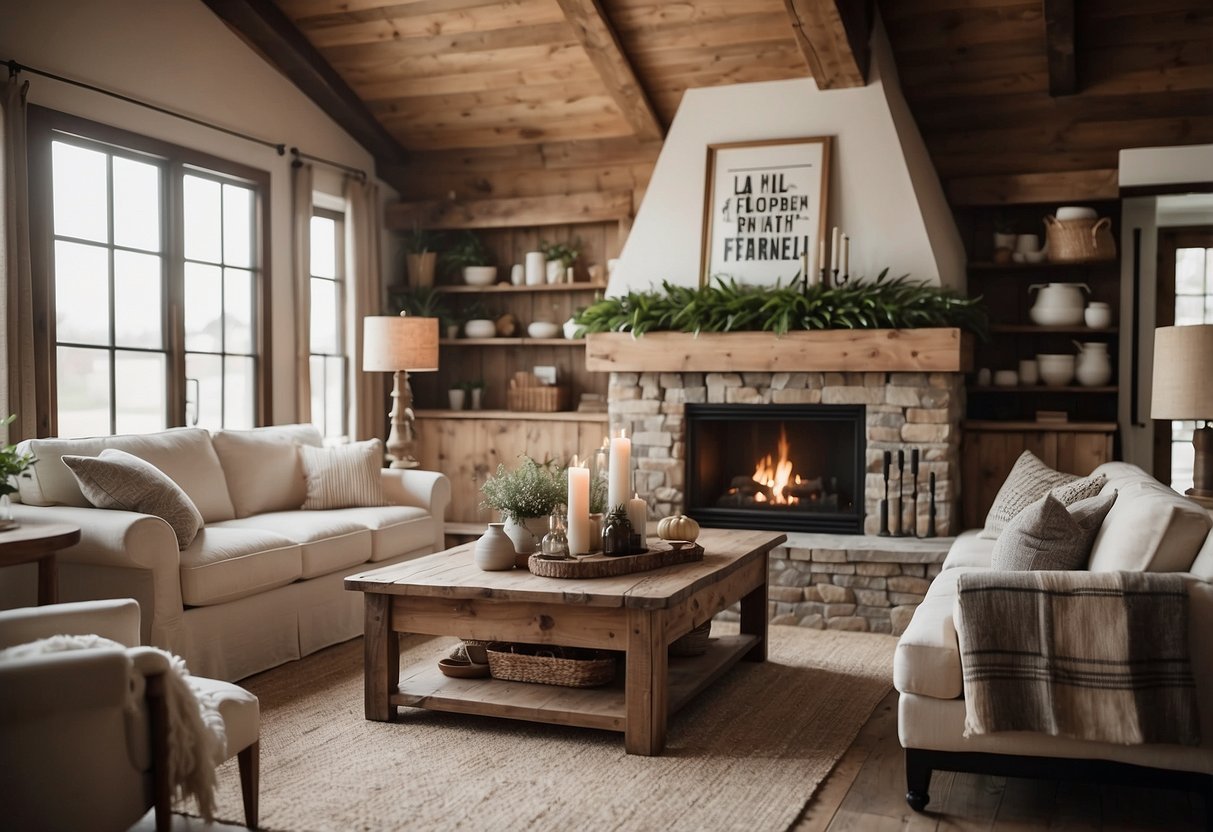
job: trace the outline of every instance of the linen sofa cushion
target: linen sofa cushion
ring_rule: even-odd
[[[370,531],[371,539],[371,562],[377,562],[418,550],[433,551],[437,532],[435,519],[423,509],[410,506],[383,506],[340,509],[325,512],[325,516],[356,523]]]
[[[1083,478],[1071,474],[1055,471],[1029,451],[1024,451],[1017,460],[996,496],[987,516],[985,526],[979,536],[995,539],[1013,517],[1046,494],[1052,492],[1064,506],[1098,494],[1102,488],[1106,478],[1096,474]]]
[[[201,606],[217,604],[261,593],[290,583],[302,577],[302,558],[300,546],[280,535],[262,530],[208,526],[202,529],[192,543],[180,554],[180,575],[182,599],[187,606]]]
[[[385,504],[380,476],[383,465],[383,443],[379,438],[330,448],[314,448],[303,444],[299,448],[307,484],[307,496],[303,506],[303,510],[327,510],[351,507],[380,506]]]
[[[282,512],[270,512],[223,522],[216,527],[254,529],[274,533],[300,545],[302,556],[302,577],[306,579],[367,562],[371,555],[371,532],[366,527],[351,520],[333,516],[333,512],[305,512],[297,510]]]
[[[60,439],[54,438],[23,440],[18,447],[33,454],[38,461],[17,480],[22,503],[37,506],[62,505],[90,507],[73,476],[61,459],[64,454],[95,457],[108,448],[123,450],[152,464],[180,486],[195,505],[207,523],[230,519],[235,516],[223,472],[207,431],[195,428],[177,428],[155,433],[79,439]]]
[[[982,537],[979,530],[968,530],[958,535],[949,550],[942,566],[943,569],[968,566],[989,567],[991,560],[996,540]]]
[[[1191,567],[1213,524],[1208,513],[1197,504],[1150,477],[1143,480],[1121,480],[1119,497],[1106,518],[1095,540],[1089,566],[1092,571],[1186,571]]]
[[[201,514],[185,492],[165,474],[150,463],[126,452],[107,448],[97,457],[64,455],[61,459],[74,475],[84,496],[97,508],[129,511],[160,517],[171,526],[178,542],[178,549],[184,549],[191,543],[203,523]]]
[[[1076,570],[1086,568],[1094,539],[1104,519],[1116,500],[1117,491],[1084,499],[1067,507],[1049,493],[1013,518],[995,542],[991,565],[996,570]]]
[[[1213,530],[1207,535],[1202,547],[1193,562],[1189,571],[1201,579],[1208,581],[1213,581]]]
[[[300,509],[307,495],[305,477],[298,445],[321,447],[322,438],[317,428],[309,423],[258,428],[253,430],[220,430],[212,438],[215,450],[221,464],[236,517],[242,518],[266,512]]]
[[[972,567],[957,567],[943,571],[933,579],[924,599],[916,609],[910,622],[897,644],[894,660],[894,685],[899,692],[912,693],[943,699],[952,699],[962,695],[963,685],[959,644],[954,622],[954,606],[957,594],[956,584],[960,575],[988,570]]]

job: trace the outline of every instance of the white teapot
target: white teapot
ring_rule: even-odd
[[[1029,291],[1040,290],[1035,302],[1029,311],[1029,316],[1033,323],[1042,326],[1074,326],[1082,323],[1086,302],[1081,290],[1091,291],[1086,283],[1049,283],[1029,285]]]

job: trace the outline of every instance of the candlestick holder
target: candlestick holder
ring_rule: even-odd
[[[918,486],[919,464],[919,448],[913,448],[911,454],[912,495],[911,536],[918,537],[918,508],[919,490]]]
[[[836,285],[845,285],[849,280],[849,273],[845,273],[838,277],[838,270],[835,270],[835,275]]]
[[[904,463],[905,459],[903,450],[899,449],[898,454],[897,504],[897,508],[895,520],[895,531],[892,536],[901,537],[906,536],[904,529],[904,523],[903,519],[905,502],[904,497]]]
[[[825,288],[829,288],[830,284],[829,271],[827,267],[822,267],[820,270],[820,277],[821,285]]]
[[[928,538],[932,538],[936,536],[936,484],[935,472],[931,472],[929,476],[929,503],[927,529],[924,537]]]
[[[890,468],[891,457],[889,451],[885,451],[883,461],[883,472],[884,494],[883,498],[880,502],[880,524],[878,536],[890,536],[888,512],[889,507],[888,492]]]

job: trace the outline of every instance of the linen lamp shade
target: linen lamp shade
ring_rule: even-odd
[[[1213,324],[1162,327],[1155,330],[1153,382],[1150,416],[1155,419],[1213,421]],[[1203,497],[1213,497],[1213,427],[1207,426],[1194,431],[1193,443],[1195,447],[1194,484],[1191,494]]]
[[[399,370],[415,372],[436,371],[438,367],[439,322],[437,318],[402,316],[370,316],[364,319],[363,370],[374,372],[393,372]]]

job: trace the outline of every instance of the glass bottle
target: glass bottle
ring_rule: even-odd
[[[542,539],[540,545],[540,553],[542,557],[550,559],[566,559],[570,557],[570,553],[565,526],[565,517],[562,506],[556,506],[549,517],[549,531]]]
[[[633,529],[626,512],[626,507],[621,505],[610,511],[604,522],[602,533],[602,546],[603,554],[609,556],[620,556],[633,554],[632,543]]]

